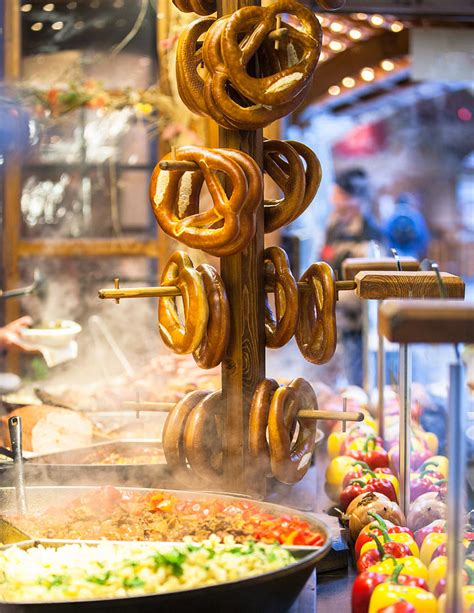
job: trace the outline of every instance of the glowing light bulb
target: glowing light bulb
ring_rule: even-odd
[[[32,9],[32,4],[25,4],[21,7],[21,11],[26,13],[31,11]]]
[[[328,56],[326,52],[322,51],[319,58],[319,62],[321,63],[325,62],[328,58]]]
[[[342,81],[343,86],[347,88],[352,88],[355,86],[356,82],[352,77],[345,77]]]
[[[364,81],[369,82],[373,81],[375,78],[375,73],[373,69],[368,67],[362,69],[360,75],[361,73],[361,77]]]
[[[350,38],[354,40],[360,40],[362,36],[362,34],[360,30],[356,29],[351,29],[349,33]]]
[[[37,32],[41,31],[43,28],[43,23],[39,22],[35,22],[31,27],[31,30]]]
[[[55,7],[54,3],[47,3],[42,7],[44,11],[49,12],[53,11]]]
[[[396,33],[400,32],[404,29],[404,25],[403,23],[399,21],[395,21],[395,22],[391,24],[391,30]]]
[[[341,92],[341,90],[339,86],[335,85],[330,87],[329,87],[328,91],[329,95],[334,96],[336,96],[340,94]]]
[[[345,30],[345,26],[341,22],[335,21],[331,23],[330,27],[331,31],[332,31],[336,33],[340,33],[344,31]]]
[[[52,27],[53,30],[57,31],[61,30],[64,26],[64,23],[61,21],[56,21],[58,22],[54,22],[51,27]]]
[[[385,21],[382,15],[376,14],[370,18],[370,23],[374,26],[379,27],[383,25]]]
[[[368,17],[369,16],[365,13],[359,12],[360,13],[356,13],[354,17],[358,20],[362,21],[367,19]]]
[[[336,40],[332,40],[329,44],[329,47],[332,51],[337,52],[343,51],[345,48],[345,44],[340,41]]]
[[[389,72],[394,70],[395,66],[394,62],[393,62],[390,60],[383,60],[380,65],[382,69]]]

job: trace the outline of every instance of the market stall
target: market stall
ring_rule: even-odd
[[[132,287],[109,265],[110,286],[99,290],[103,316],[88,320],[107,347],[105,361],[114,355],[126,373],[87,393],[49,391],[41,386],[3,399],[6,414],[1,418],[2,487],[0,493],[0,567],[4,578],[0,592],[0,611],[151,610],[300,611],[328,611],[343,593],[347,608],[352,587],[352,611],[386,612],[406,598],[406,610],[422,613],[463,609],[456,591],[466,570],[465,598],[471,602],[471,549],[468,542],[465,566],[459,549],[463,534],[463,453],[452,446],[461,435],[465,406],[461,400],[461,378],[453,380],[450,408],[456,428],[450,435],[451,466],[440,452],[437,436],[423,428],[411,397],[409,342],[472,342],[473,308],[464,301],[466,287],[462,278],[432,266],[426,271],[415,258],[346,259],[344,280],[324,261],[315,261],[303,272],[295,273],[285,250],[265,239],[300,218],[317,195],[322,172],[317,154],[302,142],[264,137],[264,128],[296,111],[311,90],[322,48],[321,18],[300,2],[285,0],[262,6],[239,0],[175,0],[179,14],[197,13],[199,17],[179,26],[173,66],[179,98],[189,112],[206,118],[211,127],[203,144],[183,142],[161,152],[150,178],[149,199],[161,242],[129,240],[134,255],[159,256],[159,283]],[[330,362],[338,347],[336,305],[343,295],[380,305],[379,336],[401,345],[398,388],[392,397],[384,393],[383,343],[379,341],[378,405],[361,389],[347,389],[342,398],[302,376],[271,378],[266,362],[268,348],[278,353],[291,343],[300,360],[319,367]],[[107,318],[145,299],[157,304],[157,328],[166,351],[137,373],[107,325]],[[22,245],[62,258],[83,247],[86,258],[127,252],[120,239],[87,242],[17,241],[9,261],[14,273]],[[40,344],[72,332],[62,323],[26,329]],[[447,593],[442,589],[443,569],[431,572],[434,559],[442,556],[447,566]],[[122,315],[121,325],[136,336],[140,333],[132,316]],[[317,605],[318,582],[323,571],[330,571],[320,588],[323,605]],[[337,9],[344,3],[326,0],[320,3],[325,10]],[[351,559],[360,573],[352,585]],[[268,177],[277,185],[278,197],[268,187]],[[346,583],[342,592],[335,582],[342,577]],[[12,215],[9,222],[20,237]]]

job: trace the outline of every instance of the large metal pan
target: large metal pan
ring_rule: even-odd
[[[283,613],[289,609],[298,596],[319,560],[327,554],[331,546],[331,536],[327,525],[317,518],[300,512],[294,509],[269,503],[253,501],[263,509],[277,516],[290,514],[299,516],[307,521],[313,529],[320,531],[325,537],[325,544],[318,548],[295,548],[294,553],[297,558],[295,563],[278,571],[239,581],[196,589],[157,595],[120,599],[59,603],[0,603],[0,613],[58,613],[90,610],[100,612],[118,611],[126,613],[148,612],[189,611],[201,613],[212,611],[230,613]],[[92,491],[97,488],[89,487],[28,487],[27,492],[29,510],[42,511],[49,507],[54,499],[55,506]],[[0,488],[0,509],[5,513],[16,511],[15,493],[14,488]],[[206,498],[216,497],[216,493],[189,492],[174,490],[165,490],[183,499],[195,497]],[[117,488],[124,492],[133,492],[146,493],[152,490],[141,488]],[[218,495],[228,501],[239,500],[239,496]]]
[[[38,455],[25,461],[25,472],[27,483],[40,485],[46,483],[64,485],[80,483],[90,485],[129,485],[139,487],[165,487],[174,485],[171,474],[165,459],[161,442],[154,440],[147,440],[131,441],[127,440],[101,443],[82,448],[48,454]],[[143,455],[146,450],[161,456],[159,463],[101,464],[101,460],[112,453],[127,457]]]

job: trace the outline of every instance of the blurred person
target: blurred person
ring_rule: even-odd
[[[400,256],[412,256],[421,261],[426,257],[430,239],[430,233],[424,217],[417,206],[414,196],[408,193],[401,193],[398,197],[395,203],[395,210],[386,222],[386,234],[388,247],[396,249]]]
[[[21,331],[26,328],[32,325],[32,319],[28,316],[24,316],[0,328],[0,351],[6,351],[12,349],[16,349],[25,352],[32,352],[34,351],[21,340]]]
[[[369,255],[371,242],[382,243],[384,237],[370,211],[371,200],[369,178],[363,169],[355,168],[337,174],[331,194],[332,211],[326,231],[325,243],[320,256],[332,266],[338,278],[342,278],[342,264],[345,259],[353,257],[365,257]],[[343,345],[345,372],[349,385],[363,386],[362,327],[362,303],[353,292],[340,292],[337,308],[338,333]]]

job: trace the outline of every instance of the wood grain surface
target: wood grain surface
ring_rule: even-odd
[[[247,455],[248,424],[251,399],[257,385],[265,376],[264,287],[263,266],[264,233],[263,204],[259,208],[256,235],[247,248],[240,253],[221,259],[221,273],[228,295],[231,311],[231,333],[228,349],[222,364],[222,377],[223,405],[225,413],[225,476],[229,490],[247,492],[252,489],[263,493],[265,485],[250,478],[246,479],[250,474]],[[233,148],[250,154],[262,168],[263,159],[263,143],[262,130],[249,132],[226,130],[219,128],[219,146]],[[239,7],[261,4],[245,0],[217,0],[218,16],[234,13]]]
[[[344,280],[352,280],[355,278],[356,274],[362,271],[397,271],[397,265],[395,260],[393,257],[389,257],[377,259],[364,257],[362,258],[347,258],[342,264],[342,274]],[[418,271],[420,267],[419,261],[411,257],[400,257],[400,261],[403,271]]]
[[[381,271],[379,272],[360,272],[354,277],[357,284],[356,294],[361,298],[382,300],[393,298],[438,298],[442,296],[436,273],[432,272],[396,272]],[[465,294],[465,284],[460,277],[446,273],[440,273],[448,297],[463,299]]]
[[[474,343],[474,303],[455,300],[404,301],[387,301],[380,307],[378,322],[379,332],[390,341],[401,343],[456,343],[461,342]]]
[[[40,239],[20,240],[18,247],[18,256],[23,257],[43,256],[60,257],[68,257],[123,256],[147,257],[156,258],[159,254],[159,247],[156,240],[142,240],[132,237],[128,238],[105,239]]]

